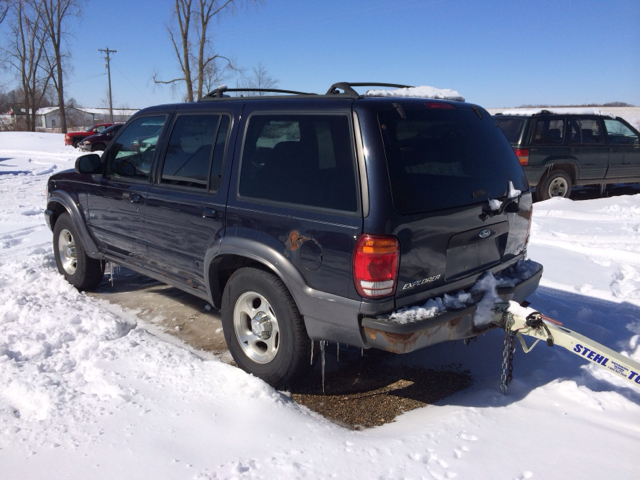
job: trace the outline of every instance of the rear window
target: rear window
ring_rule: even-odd
[[[506,118],[494,117],[497,124],[504,134],[507,139],[510,143],[518,143],[520,139],[523,126],[525,120],[522,118]]]
[[[405,119],[394,109],[379,112],[379,120],[387,156],[387,161],[395,208],[401,213],[417,213],[467,205],[506,196],[510,180],[516,189],[523,191],[528,190],[527,180],[510,144],[495,123],[494,118],[487,114],[481,119],[473,110],[447,109],[405,109]]]

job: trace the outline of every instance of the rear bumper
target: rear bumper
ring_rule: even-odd
[[[477,302],[482,298],[474,296],[476,304],[459,310],[447,311],[435,317],[410,323],[398,323],[385,318],[372,318],[366,317],[362,319],[362,327],[364,335],[364,340],[367,346],[396,353],[406,353],[447,341],[472,338],[496,327],[489,325],[484,325],[479,328],[475,326],[473,319],[477,308]],[[529,277],[521,280],[513,287],[497,287],[497,293],[501,300],[506,301],[512,300],[521,303],[536,289],[540,281],[543,271],[542,265],[536,264],[540,268]]]

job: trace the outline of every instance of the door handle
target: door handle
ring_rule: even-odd
[[[215,209],[211,208],[204,208],[202,214],[203,218],[209,218],[216,219],[217,217],[217,212]]]
[[[130,199],[130,203],[141,203],[142,200],[142,196],[138,194],[131,194]]]

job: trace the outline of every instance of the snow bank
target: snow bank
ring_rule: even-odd
[[[449,89],[440,89],[428,86],[419,86],[417,87],[413,87],[390,90],[375,89],[369,90],[365,93],[365,96],[378,97],[417,97],[424,98],[441,99],[459,101],[466,101],[457,91]]]

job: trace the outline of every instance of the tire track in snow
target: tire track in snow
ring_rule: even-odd
[[[583,254],[588,256],[593,259],[613,261],[619,264],[626,264],[640,267],[640,252],[636,252],[628,250],[621,250],[613,246],[610,248],[602,248],[609,246],[603,243],[595,247],[587,246],[561,240],[540,239],[539,238],[531,241],[532,245],[553,247]]]

